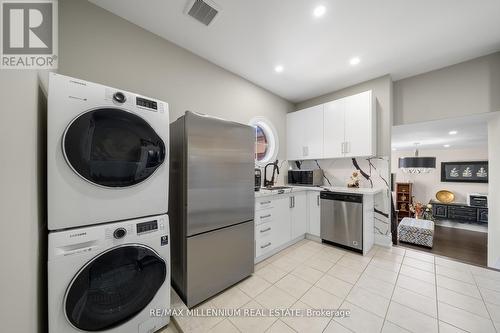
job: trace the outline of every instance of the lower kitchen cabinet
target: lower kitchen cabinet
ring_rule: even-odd
[[[306,192],[293,193],[278,195],[269,197],[257,198],[255,204],[255,253],[256,261],[259,261],[279,250],[289,245],[292,241],[305,235],[307,231],[308,210],[307,203],[307,196]]]
[[[308,214],[308,218],[307,233],[316,237],[320,237],[320,191],[311,191],[307,193]]]
[[[267,197],[256,200],[255,205],[255,257],[257,258],[262,257],[290,241],[291,239],[290,206],[291,208],[289,196],[276,196],[274,197]]]
[[[290,203],[291,230],[291,239],[297,238],[303,235],[307,232],[307,197],[306,192],[298,192],[300,193],[293,194],[289,197]]]
[[[290,206],[290,199],[285,196],[280,196],[274,200],[275,204],[274,205],[275,207],[276,217],[272,233],[273,243],[274,241],[273,248],[278,247],[290,241],[291,239],[291,226],[290,219],[291,221]]]

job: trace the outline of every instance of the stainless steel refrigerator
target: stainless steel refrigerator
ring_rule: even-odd
[[[188,112],[170,125],[170,178],[169,211],[171,234],[171,251],[172,285],[184,302],[190,308],[231,286],[253,273],[254,267],[254,155],[255,133],[253,127],[187,111]]]

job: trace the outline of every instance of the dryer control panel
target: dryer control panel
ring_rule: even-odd
[[[136,105],[142,107],[154,110],[156,111],[158,108],[157,102],[140,97],[136,97]]]
[[[136,226],[137,230],[137,234],[140,234],[149,232],[153,232],[157,230],[158,230],[158,224],[157,220],[152,220],[154,221],[150,221],[139,223]]]

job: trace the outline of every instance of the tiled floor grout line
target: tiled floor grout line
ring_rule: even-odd
[[[487,305],[487,303],[484,299],[482,292],[476,279],[475,275],[471,273],[472,277],[478,290],[480,297],[481,295],[481,300],[482,300],[488,314],[495,330],[498,331],[495,325],[495,323],[489,309]]]
[[[310,290],[314,287],[318,288],[322,290],[324,290],[320,287],[315,284],[326,275],[327,275],[328,269],[326,272],[320,271],[324,274],[314,283],[313,283],[311,287],[305,292],[301,295],[294,304],[295,304],[300,301],[301,297],[302,297]],[[347,253],[344,253],[334,262],[332,267],[338,263],[346,254]],[[330,323],[333,319],[333,316],[328,322],[324,329],[321,331],[324,332]],[[307,260],[306,258],[305,260],[300,263],[304,264]],[[284,320],[283,322],[289,327],[290,327]],[[317,254],[322,251],[320,249],[315,255]],[[315,268],[306,265],[306,266],[314,269]],[[344,300],[343,300],[339,306],[341,306]],[[309,258],[308,259],[312,258],[314,255]],[[289,274],[291,274],[290,272]],[[298,276],[297,278],[299,278]],[[307,280],[306,282],[308,282]],[[277,288],[279,288],[278,286]],[[335,296],[337,296],[336,294]]]
[[[439,322],[440,324],[439,309],[438,288],[438,284],[437,277],[438,276],[437,271],[437,266],[436,259],[434,256],[434,270],[435,288],[435,293],[436,299],[435,297],[436,303],[435,302],[436,308],[437,322],[438,332],[439,333],[440,331],[440,327]]]
[[[343,299],[340,306],[346,302],[347,298],[351,292],[352,290],[356,285],[368,266],[372,261],[374,257],[373,255],[370,259],[370,260],[366,265],[363,270],[358,277],[354,283],[352,284],[353,286],[349,291],[345,297]],[[334,321],[338,324],[352,332],[354,332],[337,321],[334,320],[334,318],[333,316],[322,331],[323,333],[333,320]],[[345,253],[344,255],[336,262],[340,261],[341,258],[345,256]],[[369,311],[368,311],[368,312],[372,313]]]
[[[401,271],[401,269],[403,265],[404,259],[406,256],[406,248],[403,257],[403,259],[400,264],[396,280],[394,284],[394,288],[393,288],[391,296],[389,300],[389,304],[386,311],[384,318],[384,321],[381,330],[382,331],[386,321],[388,321],[387,318],[388,313],[390,308],[393,297],[395,292]],[[398,325],[397,325],[398,327],[400,326]]]
[[[256,297],[261,294],[272,286],[274,286],[280,290],[282,290],[290,296],[295,297],[297,296],[292,295],[288,292],[275,285],[287,276],[290,275],[308,283],[311,283],[291,273],[299,266],[296,267],[290,271],[281,278],[279,279],[270,286],[256,296]],[[299,297],[296,300],[292,305],[292,306],[299,302],[302,297],[310,290],[316,285],[313,282],[311,286]],[[320,253],[323,250],[318,250],[313,254],[309,257],[303,260],[298,260],[302,266],[309,259]],[[281,320],[283,323],[297,333],[297,331],[291,327],[284,321],[280,317],[276,320]],[[323,273],[318,281],[328,273],[318,270]],[[276,321],[266,330],[266,332],[273,326]],[[346,254],[342,254],[342,255],[334,264],[339,260]],[[294,249],[295,250],[299,249],[302,245]],[[280,257],[280,258],[286,255],[290,253],[287,253]],[[262,306],[256,299],[255,301]],[[307,267],[314,268],[306,265]],[[272,265],[272,262],[268,263]],[[328,325],[325,327],[325,330]]]

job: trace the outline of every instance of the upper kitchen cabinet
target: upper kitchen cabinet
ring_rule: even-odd
[[[344,157],[353,157],[372,156],[376,155],[376,109],[373,96],[371,91],[367,91],[362,93],[344,98],[345,116],[344,114],[345,130]]]
[[[323,129],[324,149],[323,158],[343,157],[345,144],[345,99],[340,99],[324,104],[324,118]]]
[[[376,155],[376,114],[375,101],[371,90],[361,93],[295,112],[287,114],[287,160],[301,160],[372,156]]]
[[[323,114],[323,104],[302,110],[287,114],[287,160],[293,160],[319,159],[323,158]]]

